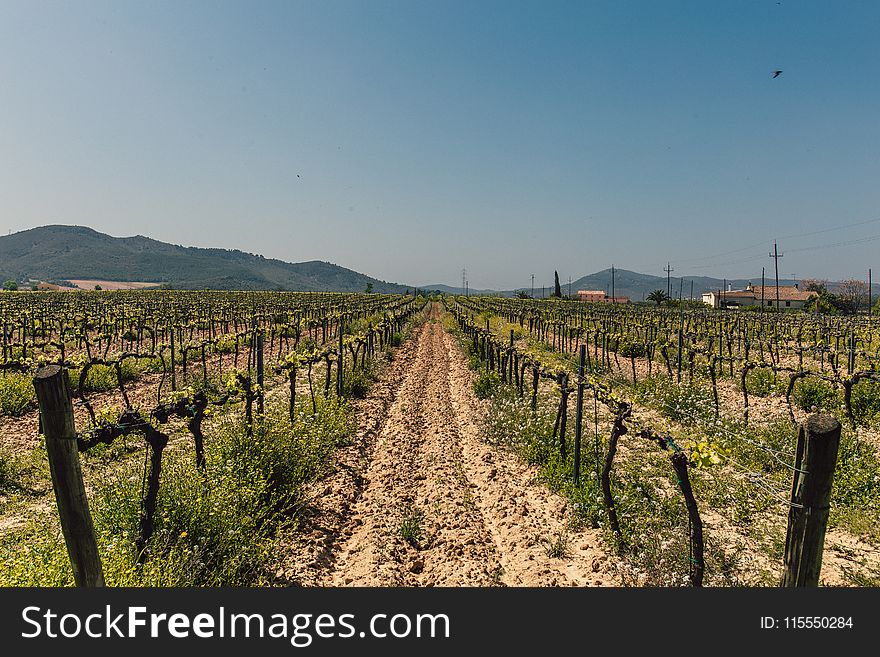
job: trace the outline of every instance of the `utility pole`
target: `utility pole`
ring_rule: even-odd
[[[614,300],[615,298],[615,268],[613,264],[611,267],[611,277],[612,285],[611,292],[612,304],[616,303],[615,302]]]
[[[690,282],[690,301],[694,301],[694,282],[692,279]]]
[[[774,252],[769,254],[769,258],[770,257],[774,258],[775,266],[776,288],[776,307],[778,313],[780,311],[779,284],[778,261],[785,254],[779,254],[777,244],[774,240]]]
[[[870,267],[868,270],[868,315],[870,319],[872,316],[872,271]]]
[[[671,284],[670,273],[675,270],[671,267],[668,261],[667,266],[664,270],[667,274],[667,298],[671,298]]]
[[[532,272],[531,277],[531,293],[530,297],[534,299],[534,280],[535,276]]]
[[[466,286],[466,281],[467,273],[465,268],[463,268],[461,272],[462,281],[462,285],[461,286],[462,290],[465,290]]]
[[[569,275],[568,280],[568,297],[571,298],[571,278]]]

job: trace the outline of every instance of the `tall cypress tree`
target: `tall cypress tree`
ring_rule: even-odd
[[[558,271],[554,271],[555,279],[555,285],[554,292],[553,296],[557,298],[562,298],[561,288],[559,280]]]

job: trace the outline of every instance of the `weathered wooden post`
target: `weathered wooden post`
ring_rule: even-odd
[[[33,380],[38,400],[51,475],[63,533],[77,586],[84,587],[104,586],[104,579],[80,464],[74,418],[67,374],[58,364],[39,368]]]
[[[840,422],[834,416],[814,414],[807,418],[799,430],[797,452],[792,489],[784,558],[784,571],[781,587],[818,587],[834,469],[836,464],[841,432]]]

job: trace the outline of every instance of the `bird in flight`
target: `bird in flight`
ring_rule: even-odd
[[[780,70],[775,70],[772,75],[772,78],[776,78],[784,71]]]

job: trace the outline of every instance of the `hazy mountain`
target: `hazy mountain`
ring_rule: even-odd
[[[761,274],[753,278],[725,279],[704,276],[684,277],[680,278],[673,276],[669,280],[672,298],[677,298],[680,290],[685,299],[691,296],[691,282],[693,282],[693,297],[699,301],[703,292],[723,289],[744,289],[750,281],[755,285],[761,285]],[[658,289],[667,292],[667,277],[639,273],[623,269],[614,269],[614,295],[619,296],[627,296],[633,301],[641,301],[652,291]],[[611,269],[609,268],[580,278],[571,282],[571,290],[573,294],[580,290],[600,290],[610,295],[612,291],[612,280]],[[470,294],[493,294],[501,296],[514,296],[521,291],[530,292],[530,288],[524,287],[513,290],[496,291],[490,290],[471,290]],[[462,288],[440,285],[424,286],[424,289],[439,289],[445,292],[457,294],[463,293]],[[786,278],[779,281],[780,285],[792,285],[800,281]],[[874,284],[874,298],[880,297],[880,285]],[[564,294],[568,295],[569,283],[563,282],[561,286]],[[768,286],[775,284],[775,279],[768,276],[764,279]],[[541,287],[535,287],[535,297],[541,297]],[[549,296],[553,288],[545,286],[544,295]],[[833,290],[836,283],[831,282],[828,287]]]
[[[379,293],[405,292],[406,286],[385,282],[327,262],[317,261],[290,263],[236,250],[196,248],[169,244],[141,236],[117,238],[80,226],[50,225],[0,237],[0,275],[3,279],[57,281],[75,279],[90,279],[120,281],[150,281],[169,284],[178,289],[280,289],[300,291],[331,291],[362,292],[372,282],[372,291]]]
[[[683,277],[670,277],[671,296],[676,299],[681,291],[684,298],[689,298],[691,293],[691,282],[693,282],[693,296],[699,300],[703,292],[722,289],[727,285],[729,289],[743,289],[751,282],[756,285],[760,285],[762,277],[758,276],[750,279],[719,279],[705,276]],[[623,269],[614,269],[614,294],[618,296],[627,296],[634,301],[640,301],[652,291],[658,289],[667,292],[667,277],[643,274]],[[604,290],[610,295],[612,290],[611,268],[585,276],[572,283],[572,291],[583,290]],[[780,279],[780,285],[792,285],[797,282],[789,279]],[[765,279],[767,285],[775,284],[769,277]]]

